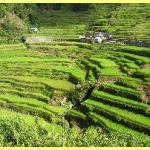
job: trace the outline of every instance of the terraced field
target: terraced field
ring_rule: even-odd
[[[139,4],[138,6],[131,6],[126,9],[126,5],[113,11],[110,18],[106,20],[105,17],[108,13],[107,7],[104,9],[84,15],[80,13],[68,13],[64,16],[61,11],[54,11],[39,14],[40,25],[40,31],[37,33],[24,34],[29,38],[33,37],[29,43],[4,44],[0,44],[0,119],[18,116],[25,119],[26,123],[33,124],[37,117],[40,122],[48,132],[53,130],[61,136],[64,128],[63,124],[64,118],[68,124],[68,128],[77,125],[83,129],[89,126],[94,125],[100,127],[108,132],[117,132],[123,134],[131,134],[139,138],[150,140],[150,51],[150,47],[140,47],[117,43],[106,43],[98,44],[80,43],[79,36],[83,35],[85,31],[102,29],[114,33],[114,38],[127,38],[129,39],[136,38],[140,40],[149,40],[149,21],[142,19],[143,15],[146,19],[150,5]],[[37,37],[41,38],[46,37],[52,38],[52,42],[37,42],[33,40]],[[96,25],[90,23],[97,19],[98,20]],[[124,12],[126,12],[126,16],[123,16]],[[124,17],[128,18],[128,20],[124,20]],[[141,30],[142,26],[146,30]],[[140,19],[141,23],[137,24]],[[85,83],[87,85],[84,90]],[[77,91],[79,95],[75,95]],[[134,9],[136,12],[132,13]],[[99,15],[103,12],[103,15]]]

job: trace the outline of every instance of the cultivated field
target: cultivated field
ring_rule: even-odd
[[[102,128],[103,132],[110,133],[116,133],[126,135],[131,134],[139,140],[139,146],[150,146],[150,56],[150,47],[144,47],[133,45],[129,45],[118,42],[114,43],[105,42],[101,44],[97,44],[81,43],[78,38],[88,31],[95,31],[100,29],[106,32],[112,33],[115,39],[127,39],[132,40],[136,39],[146,41],[150,40],[150,21],[146,18],[150,9],[150,5],[142,4],[136,4],[134,5],[125,5],[111,12],[111,17],[108,16],[109,10],[106,6],[96,11],[93,10],[89,13],[84,14],[80,13],[57,11],[50,11],[38,14],[39,20],[39,25],[40,29],[38,33],[33,33],[25,34],[26,37],[34,37],[43,36],[50,37],[54,40],[49,43],[28,43],[0,44],[0,112],[0,126],[2,126],[2,120],[15,119],[17,117],[22,119],[29,125],[34,124],[36,120],[46,131],[59,137],[63,137],[65,132],[69,130],[68,128],[79,128],[78,133],[82,132],[89,127],[97,128],[98,127]],[[64,143],[64,141],[59,139],[59,144],[55,143],[54,146],[82,146],[82,144]],[[114,144],[106,143],[99,146],[111,146]],[[84,146],[97,146],[93,145],[88,144]],[[123,145],[120,146],[128,146],[127,144]]]

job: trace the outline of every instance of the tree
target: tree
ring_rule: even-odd
[[[74,11],[87,11],[91,8],[91,4],[82,4],[76,3],[78,4],[69,4],[71,5],[71,9]]]

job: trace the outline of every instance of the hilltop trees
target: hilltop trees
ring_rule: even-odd
[[[36,9],[36,5],[34,4],[0,4],[0,31],[1,29],[0,35],[1,37],[0,42],[7,42],[17,40],[23,35],[21,34],[27,32],[29,24],[35,22],[36,20],[34,16],[37,16],[35,15],[34,14]]]

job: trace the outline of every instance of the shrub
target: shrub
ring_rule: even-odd
[[[31,126],[27,125],[23,119],[18,117],[14,118],[16,119],[2,119],[0,120],[0,124],[1,132],[0,130],[1,140],[1,145],[6,146],[42,146],[43,142],[42,141],[42,137],[44,140],[46,136],[47,137],[48,134],[46,130],[39,125],[37,124],[35,124]]]

